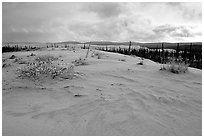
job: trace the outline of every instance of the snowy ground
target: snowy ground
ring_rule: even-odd
[[[91,50],[87,60],[88,65],[74,67],[77,77],[70,79],[52,80],[42,83],[35,83],[25,79],[21,79],[17,77],[16,68],[24,64],[20,64],[9,58],[13,53],[17,58],[22,57],[23,60],[27,61],[35,57],[27,56],[34,52],[37,56],[49,54],[59,58],[60,62],[70,63],[80,57],[84,58],[86,54],[86,50],[76,50],[76,52],[58,49],[53,51],[49,50],[44,51],[5,53],[2,56],[3,60],[2,64],[9,65],[2,68],[2,124],[2,129],[3,135],[96,135],[182,135],[202,135],[202,71],[197,69],[189,68],[189,72],[182,74],[175,74],[168,72],[159,70],[161,65],[152,61],[145,59],[143,65],[136,65],[140,61],[140,57],[132,57],[114,53],[102,52],[103,54],[100,59],[91,56]],[[82,96],[74,96],[78,94]]]

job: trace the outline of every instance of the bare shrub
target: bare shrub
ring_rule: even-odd
[[[173,59],[169,62],[168,62],[165,69],[173,73],[177,73],[177,74],[181,73],[185,73],[189,70],[188,69],[189,64],[187,64],[183,61],[181,60],[183,59]]]
[[[53,79],[57,77],[66,78],[72,78],[73,74],[73,71],[74,67],[72,66],[66,67],[68,66],[59,65],[55,65],[52,60],[57,59],[51,56],[42,56],[37,58],[32,62],[27,63],[24,67],[17,69],[17,71],[20,75],[20,77],[30,79],[35,81],[36,80],[43,80],[45,78],[49,78]]]

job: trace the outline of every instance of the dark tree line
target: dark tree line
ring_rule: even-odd
[[[2,53],[7,52],[12,52],[23,51],[27,51],[36,50],[40,48],[33,46],[27,46],[25,45],[24,47],[20,46],[17,44],[18,45],[14,45],[10,46],[9,44],[2,47]]]
[[[54,48],[59,48],[59,46],[55,43],[51,43],[49,46],[47,43],[47,48],[51,48],[49,47]],[[65,49],[67,46],[68,45],[65,45]]]
[[[186,45],[184,49],[181,52],[179,43],[178,43],[175,51],[173,51],[165,50],[165,46],[162,42],[162,44],[160,47],[153,49],[149,49],[142,47],[138,49],[134,48],[130,48],[131,46],[131,41],[130,44],[128,48],[123,48],[117,47],[119,48],[114,47],[110,47],[106,46],[107,47],[102,47],[96,48],[99,50],[111,52],[118,53],[126,55],[134,55],[140,57],[142,57],[148,59],[164,64],[168,62],[173,59],[176,61],[181,60],[183,60],[181,61],[186,63],[184,64],[189,64],[190,67],[199,68],[197,69],[202,69],[202,50],[194,48],[192,44],[189,46]],[[85,47],[86,46],[82,47],[84,49]]]

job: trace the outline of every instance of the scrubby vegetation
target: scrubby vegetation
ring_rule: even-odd
[[[189,64],[187,64],[183,61],[182,60],[182,59],[179,60],[173,59],[171,61],[166,64],[166,68],[165,69],[173,73],[177,73],[177,74],[181,73],[185,73],[189,70],[188,69]]]
[[[58,77],[67,79],[71,79],[73,76],[74,67],[73,65],[69,66],[63,64],[55,63],[54,60],[58,59],[52,56],[46,55],[47,56],[42,56],[38,57],[32,62],[27,63],[24,67],[20,68],[17,70],[21,78],[25,78],[30,79],[35,81],[38,80],[42,80],[46,78],[49,78],[54,79]]]

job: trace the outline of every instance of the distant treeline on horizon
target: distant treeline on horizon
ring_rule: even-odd
[[[71,41],[68,41],[64,42],[57,42],[53,43],[49,42],[45,43],[37,42],[2,42],[3,47],[4,46],[13,45],[31,45],[38,45],[42,44],[46,45],[57,44],[75,44],[96,45],[104,46],[113,45],[117,46],[118,45],[125,45],[129,46],[130,41],[128,42],[120,42],[102,41],[95,41],[85,42]],[[181,50],[185,48],[185,47],[188,48],[188,46],[192,45],[193,47],[196,46],[195,48],[198,49],[202,49],[202,42],[176,42],[172,43],[168,42],[157,42],[153,43],[149,42],[146,43],[134,42],[135,41],[131,42],[132,46],[141,46],[146,47],[152,49],[158,48],[160,49],[163,43],[164,48],[169,49],[176,49],[177,44],[179,43],[180,47],[181,45]]]

